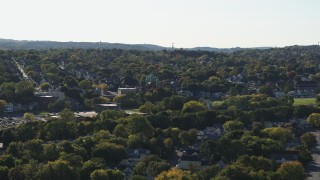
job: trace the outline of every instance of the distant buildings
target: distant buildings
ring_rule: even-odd
[[[99,113],[105,110],[115,110],[117,111],[121,109],[120,107],[121,106],[115,103],[109,103],[107,104],[96,104],[95,106],[95,110],[98,114]]]
[[[135,88],[118,88],[118,95],[121,95],[129,93],[136,93],[137,91],[137,89]]]

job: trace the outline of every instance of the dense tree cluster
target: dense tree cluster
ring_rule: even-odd
[[[319,127],[319,105],[309,106],[293,106],[294,100],[289,93],[295,89],[295,84],[307,79],[315,81],[319,80],[320,51],[318,46],[302,47],[291,47],[262,50],[243,50],[231,53],[223,53],[179,50],[171,51],[152,51],[89,49],[55,49],[39,51],[31,50],[0,50],[0,107],[3,111],[8,102],[26,104],[34,101],[35,84],[40,85],[35,91],[46,92],[56,88],[65,93],[66,98],[57,100],[43,109],[58,113],[56,118],[47,117],[45,121],[37,121],[33,113],[25,113],[26,122],[15,127],[1,130],[4,149],[0,155],[0,179],[123,179],[125,169],[120,162],[128,158],[130,149],[147,149],[151,152],[135,165],[131,179],[144,179],[152,177],[157,179],[304,179],[306,175],[302,164],[312,161],[311,150],[316,144],[315,136],[287,120],[304,117],[313,127]],[[128,115],[125,111],[108,110],[100,112],[96,117],[80,119],[75,116],[73,111],[80,109],[93,110],[96,104],[102,104],[112,102],[121,104],[121,108],[139,111],[143,115]],[[178,169],[177,152],[184,154],[189,149],[198,150],[197,155],[208,162],[207,167],[201,169],[191,164],[185,169]],[[299,157],[297,161],[287,162],[280,164],[271,159],[271,155],[285,150],[296,151]],[[136,92],[119,94],[114,97],[107,96],[109,90],[115,92],[118,87],[136,87]],[[205,140],[203,133],[206,128],[220,128],[220,134]],[[24,79],[14,65],[13,59],[23,67],[26,73],[33,81]],[[301,143],[295,146],[288,147],[297,138]],[[274,95],[276,91],[287,93],[280,97]],[[268,127],[267,122],[277,123]],[[217,163],[224,162],[224,167]]]

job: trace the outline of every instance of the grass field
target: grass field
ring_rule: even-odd
[[[316,98],[294,98],[294,104],[293,104],[294,106],[303,105],[314,105],[316,102]]]

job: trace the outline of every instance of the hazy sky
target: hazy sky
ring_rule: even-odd
[[[0,38],[27,40],[83,41],[99,41],[117,43],[148,43],[171,47],[171,43],[175,43],[175,47],[192,47],[199,46],[224,47],[246,47],[269,46],[305,45],[316,44],[320,41],[320,0],[0,0]]]

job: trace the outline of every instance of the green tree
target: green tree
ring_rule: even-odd
[[[242,122],[236,120],[234,121],[228,121],[223,124],[223,127],[226,132],[230,132],[236,130],[243,130],[244,126]]]
[[[139,108],[139,112],[151,114],[153,114],[157,112],[157,108],[154,104],[150,102],[146,102],[146,103],[140,106]]]
[[[49,84],[51,83],[45,82],[40,85],[40,89],[43,91],[48,91],[51,85]]]
[[[190,101],[186,103],[183,106],[182,111],[185,112],[194,112],[203,111],[207,109],[205,105],[200,102],[196,101]]]
[[[34,114],[30,113],[26,112],[28,113],[24,113],[24,117],[23,115],[24,119],[26,119],[28,121],[34,121],[36,118]]]
[[[44,144],[43,147],[43,155],[44,159],[51,161],[52,161],[56,160],[59,156],[59,151],[56,145],[57,144]]]
[[[220,177],[217,179],[221,179],[225,178],[235,180],[244,180],[249,179],[251,178],[249,174],[250,171],[251,170],[243,166],[234,164],[235,165],[230,165],[225,167],[225,168],[221,170],[218,177]]]
[[[264,134],[268,137],[273,139],[278,140],[284,143],[288,140],[292,138],[292,134],[290,130],[285,128],[277,127],[273,127],[269,128],[266,128],[261,131]]]
[[[120,170],[116,170],[108,169],[107,170],[106,169],[109,180],[122,180],[124,179],[124,175]]]
[[[65,108],[65,109],[61,111],[58,113],[61,119],[65,121],[73,121],[77,118],[76,117],[73,111],[70,110]]]
[[[82,80],[79,84],[79,85],[82,89],[87,90],[92,89],[92,82],[88,80]]]
[[[99,157],[103,158],[106,162],[107,163],[115,165],[121,161],[123,159],[127,157],[126,152],[123,146],[112,143],[107,142],[103,142],[101,143],[96,145],[92,153],[92,157]]]
[[[137,163],[134,169],[136,175],[137,174],[142,175],[147,176],[145,175],[153,176],[153,177],[157,175],[163,171],[169,170],[170,169],[170,165],[165,161],[161,159],[155,155],[147,155],[149,156],[145,156],[141,161]]]
[[[32,82],[28,81],[20,81],[16,86],[15,93],[18,102],[26,103],[31,101],[34,99],[32,99],[34,91],[34,86]]]
[[[119,124],[114,128],[113,133],[113,135],[120,137],[127,138],[129,134],[128,130],[123,124]]]
[[[85,180],[90,179],[90,175],[94,170],[99,169],[103,169],[105,167],[105,163],[103,159],[99,158],[95,158],[90,160],[89,160],[83,163],[83,164],[80,170],[80,178],[81,180]]]
[[[307,122],[311,124],[311,125],[315,127],[319,127],[320,125],[320,114],[318,113],[313,113],[311,114],[310,114],[307,120]]]
[[[94,170],[90,175],[90,179],[93,180],[109,180],[109,178],[106,170],[102,169],[96,169],[98,170]]]
[[[187,145],[194,145],[192,144],[196,143],[197,138],[197,134],[198,130],[194,129],[190,129],[189,131],[183,131],[179,134],[179,138],[182,144]]]
[[[0,166],[0,179],[5,180],[9,180],[8,173],[9,175],[9,168],[6,166]]]
[[[57,160],[52,162],[48,162],[48,164],[43,165],[39,170],[38,175],[37,175],[39,179],[54,180],[58,180],[56,179],[63,180],[78,179],[79,175],[69,164],[68,162],[61,160]]]
[[[131,116],[128,120],[128,126],[127,126],[130,132],[134,134],[142,132],[147,138],[153,137],[154,133],[154,129],[151,125],[149,121],[147,121],[145,117],[141,116]]]
[[[6,106],[7,106],[7,102],[4,100],[0,100],[0,112],[4,111]]]
[[[196,173],[198,178],[199,179],[204,180],[208,180],[216,176],[221,170],[221,168],[217,165],[213,165],[208,167],[207,167],[203,169],[202,169]]]
[[[203,157],[205,157],[210,160],[211,160],[215,159],[218,155],[217,152],[218,154],[217,150],[218,144],[216,141],[210,140],[208,140],[206,141],[201,144],[200,153]]]
[[[317,143],[316,136],[309,132],[307,132],[303,134],[300,138],[300,140],[303,146],[309,149],[310,149],[315,146],[316,146]]]
[[[273,96],[273,91],[272,87],[268,86],[262,86],[258,89],[258,93],[263,94],[265,94],[269,96]]]

